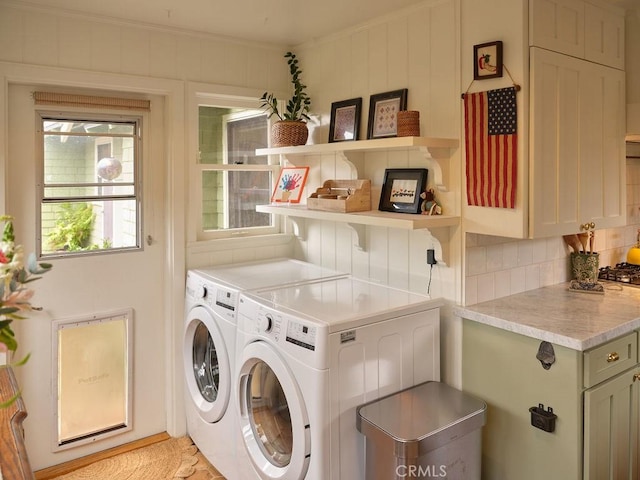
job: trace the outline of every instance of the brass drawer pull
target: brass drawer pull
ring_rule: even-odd
[[[607,362],[609,363],[614,362],[619,360],[619,354],[615,352],[611,353],[609,353],[607,357]]]
[[[634,374],[633,379],[634,383],[636,380],[640,380],[640,373],[636,373],[637,374]]]

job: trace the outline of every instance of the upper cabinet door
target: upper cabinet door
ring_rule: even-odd
[[[624,15],[612,11],[586,2],[585,7],[585,57],[587,60],[620,69],[624,69],[624,51],[625,35],[624,31],[625,23]]]
[[[578,233],[582,224],[594,222],[597,229],[621,226],[626,222],[625,210],[624,103],[624,72],[539,48],[531,48],[531,107],[530,176],[532,184],[530,202],[530,234],[533,238]]]
[[[539,47],[584,59],[585,51],[585,35],[584,31],[585,21],[585,3],[581,0],[530,0],[530,45]]]
[[[530,38],[529,45],[538,47],[620,69],[624,69],[625,16],[623,10],[608,4],[578,0],[530,0]]]

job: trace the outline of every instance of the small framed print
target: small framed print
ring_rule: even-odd
[[[309,167],[285,167],[282,168],[271,199],[271,203],[299,203],[300,201],[309,171]]]
[[[329,134],[329,143],[337,142],[358,140],[362,101],[362,97],[332,103],[331,112],[331,116]]]
[[[397,136],[397,115],[399,110],[406,110],[407,104],[408,89],[401,89],[393,91],[372,95],[370,97],[370,102],[368,124],[368,139],[392,137]]]
[[[379,205],[379,211],[420,214],[421,196],[426,190],[428,170],[420,168],[414,169],[385,169],[384,180]]]
[[[495,41],[474,46],[474,80],[478,80],[501,77],[503,76],[503,46],[502,41]]]

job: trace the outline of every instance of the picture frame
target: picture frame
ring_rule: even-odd
[[[397,113],[401,110],[406,110],[407,104],[408,88],[376,94],[370,96],[367,139],[371,139],[393,137],[397,136]]]
[[[362,97],[355,98],[332,103],[331,112],[329,134],[329,143],[347,141],[353,141],[358,140],[359,134],[360,120],[362,104]]]
[[[379,210],[392,212],[418,214],[421,212],[421,194],[426,191],[427,185],[428,170],[423,168],[405,168],[401,169],[385,169],[384,180],[379,203]]]
[[[493,41],[474,46],[474,80],[480,80],[503,77],[503,45],[502,41]]]
[[[299,203],[302,195],[309,171],[309,167],[283,167],[281,170],[271,198],[271,203]]]

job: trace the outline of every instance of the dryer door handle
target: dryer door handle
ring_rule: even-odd
[[[246,403],[247,397],[249,374],[245,374],[240,376],[239,381],[239,395],[238,399],[239,405],[239,413],[241,418],[248,418],[247,407]]]

